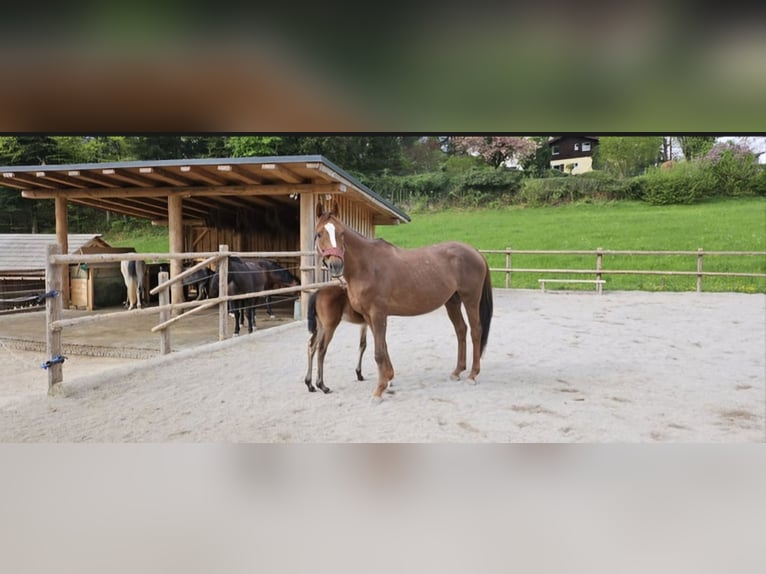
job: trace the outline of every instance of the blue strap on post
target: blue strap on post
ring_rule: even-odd
[[[46,370],[50,367],[55,364],[63,363],[66,359],[66,356],[56,355],[51,359],[42,363],[41,368]]]
[[[59,292],[54,289],[39,295],[35,298],[36,303],[40,304],[44,302],[46,298],[52,297],[50,298],[55,297],[59,295]]]

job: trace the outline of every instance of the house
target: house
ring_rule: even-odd
[[[586,136],[560,136],[556,137],[551,137],[548,142],[551,152],[550,167],[574,175],[592,171],[592,157],[596,147],[599,142],[598,138]]]

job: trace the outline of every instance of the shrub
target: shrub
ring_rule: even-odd
[[[636,197],[636,193],[640,193],[640,186],[630,180],[616,178],[604,172],[594,171],[579,175],[560,177],[536,178],[530,178],[523,181],[520,196],[521,200],[531,205],[554,204],[566,201],[572,202],[585,199],[632,199]]]
[[[416,202],[427,204],[447,194],[450,177],[442,172],[430,172],[422,174],[399,176],[388,175],[367,177],[361,178],[363,182],[376,192],[398,205],[410,205]]]
[[[759,165],[757,171],[756,175],[754,179],[753,192],[758,195],[766,196],[766,165]]]
[[[690,204],[715,195],[716,191],[716,180],[708,165],[702,162],[684,162],[675,165],[669,169],[660,167],[651,169],[644,175],[640,177],[643,197],[646,201],[654,205],[681,204]]]
[[[736,196],[751,195],[757,192],[760,167],[757,163],[757,157],[747,146],[733,142],[717,142],[704,157],[702,161],[707,164],[715,181],[717,194],[725,196]]]

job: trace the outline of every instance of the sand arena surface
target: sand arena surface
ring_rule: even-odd
[[[456,359],[456,340],[444,308],[416,318],[390,317],[387,340],[396,375],[392,390],[378,406],[370,401],[376,378],[371,336],[363,365],[365,382],[357,382],[354,372],[359,330],[346,322],[339,327],[326,358],[325,381],[334,394],[308,393],[304,384],[307,334],[305,322],[288,323],[230,340],[177,351],[168,356],[145,359],[100,358],[72,356],[65,362],[61,396],[48,397],[46,372],[38,368],[43,354],[0,347],[3,367],[0,377],[0,442],[163,442],[167,441],[232,442],[761,442],[766,441],[766,299],[765,295],[625,292],[587,293],[545,293],[522,290],[496,290],[494,319],[477,386],[448,378]]]

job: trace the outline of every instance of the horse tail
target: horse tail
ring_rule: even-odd
[[[307,313],[308,329],[311,334],[317,334],[316,305],[316,300],[318,291],[316,291],[310,295],[308,303]]]
[[[480,302],[479,313],[482,330],[480,342],[480,352],[482,355],[488,340],[491,321],[493,313],[493,296],[490,271],[489,266],[485,261],[486,268],[483,288]]]

